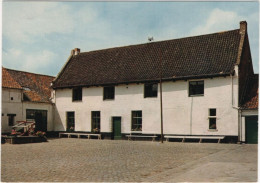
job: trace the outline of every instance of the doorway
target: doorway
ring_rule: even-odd
[[[26,112],[26,119],[29,120],[34,120],[35,122],[35,131],[38,132],[36,131],[41,131],[46,132],[47,130],[47,110],[39,110],[31,109],[27,109]]]
[[[122,139],[121,126],[121,117],[112,117],[113,129],[113,136],[114,140],[118,140]]]

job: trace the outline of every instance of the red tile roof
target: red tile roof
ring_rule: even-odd
[[[29,101],[36,102],[50,102],[51,92],[51,83],[54,79],[55,77],[44,75],[26,72],[8,69],[5,69],[8,74],[24,89],[24,93],[29,100]]]
[[[23,88],[12,78],[12,77],[4,67],[2,67],[2,87],[6,88],[21,89]]]
[[[159,81],[160,65],[160,60],[162,60],[162,76],[163,80],[172,80],[205,77],[224,76],[229,75],[233,72],[238,56],[238,50],[241,36],[238,29],[230,31],[178,39],[164,41],[154,42],[144,44],[113,48],[101,50],[80,53],[79,55],[73,55],[64,68],[60,73],[53,86],[55,88],[63,88],[75,86],[84,86],[103,85],[152,81]]]
[[[247,85],[246,93],[244,99],[244,101],[241,107],[243,109],[258,109],[258,101],[259,87],[258,83],[259,79],[258,80],[259,75],[257,74],[256,74],[251,78],[249,78],[248,87]]]

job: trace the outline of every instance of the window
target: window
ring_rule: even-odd
[[[14,123],[16,114],[7,114],[8,118],[8,125],[10,126],[14,126]]]
[[[216,130],[217,129],[216,126],[216,109],[209,109],[209,118],[208,116],[209,122],[209,129],[212,130]]]
[[[82,87],[77,87],[79,88],[73,88],[73,101],[82,101]]]
[[[150,84],[145,84],[144,87],[144,95],[145,99],[147,97],[157,97],[158,85],[157,83],[148,83]]]
[[[92,117],[92,132],[99,132],[100,130],[100,111],[92,111],[91,115]]]
[[[132,131],[142,131],[142,111],[132,111]]]
[[[67,131],[74,131],[75,129],[75,112],[73,111],[71,112],[67,112]]]
[[[189,96],[202,95],[204,95],[204,81],[190,81],[189,84]]]
[[[108,87],[104,87],[103,98],[103,100],[114,99],[115,91],[115,87],[114,86],[110,86]]]

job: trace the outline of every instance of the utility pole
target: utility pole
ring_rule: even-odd
[[[163,143],[164,136],[163,135],[163,113],[162,98],[162,56],[161,49],[159,49],[159,53],[160,65],[160,105],[161,121],[161,143]]]

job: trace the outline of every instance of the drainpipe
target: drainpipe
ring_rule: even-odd
[[[231,75],[231,89],[232,103],[232,107],[233,109],[237,109],[238,111],[238,141],[241,141],[242,133],[241,135],[242,131],[241,118],[242,114],[240,113],[242,113],[240,108],[236,106],[234,106],[234,101],[233,96],[234,98],[233,87],[233,77],[231,73],[230,77]]]

